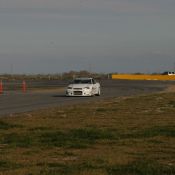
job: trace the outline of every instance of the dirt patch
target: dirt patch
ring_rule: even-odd
[[[168,92],[175,92],[175,85],[172,85],[168,87],[165,91]]]

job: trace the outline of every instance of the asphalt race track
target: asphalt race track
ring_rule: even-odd
[[[65,105],[85,102],[97,100],[114,97],[128,96],[152,93],[164,90],[171,85],[175,85],[175,82],[161,81],[136,81],[116,80],[104,80],[100,82],[102,87],[102,95],[99,97],[66,97],[65,94],[64,88],[67,86],[68,82],[63,82],[59,81],[49,82],[47,81],[39,82],[39,85],[42,90],[33,91],[29,89],[26,93],[20,91],[12,90],[5,90],[4,93],[0,95],[0,116],[16,113],[31,111],[41,109],[47,107]],[[34,87],[37,86],[37,82],[30,81],[30,87]],[[49,90],[44,91],[43,88],[47,87],[52,86],[53,90]],[[58,87],[61,89],[55,90],[53,89]],[[9,85],[10,87],[10,82]]]

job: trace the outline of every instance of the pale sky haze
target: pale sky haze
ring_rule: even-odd
[[[146,73],[161,72],[175,69],[175,0],[80,0],[0,0],[0,73],[58,73],[73,70],[90,70],[94,72],[118,72],[125,73],[142,72]]]

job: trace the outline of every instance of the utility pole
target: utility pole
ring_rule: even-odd
[[[88,70],[91,75],[92,69],[92,65],[93,64],[89,63],[89,68],[88,69],[90,70]]]
[[[11,63],[10,68],[10,74],[13,75],[13,63]]]

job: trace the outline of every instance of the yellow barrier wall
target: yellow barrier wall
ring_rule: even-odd
[[[119,79],[134,80],[175,80],[175,75],[170,75],[172,76],[168,75],[144,75],[146,74],[141,75],[125,74],[112,74],[112,79]]]

